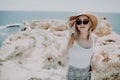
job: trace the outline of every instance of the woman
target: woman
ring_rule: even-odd
[[[95,15],[88,13],[90,14],[86,13],[83,13],[75,16],[71,16],[69,19],[69,24],[72,29],[74,29],[74,31],[72,31],[71,36],[71,38],[69,42],[69,46],[71,47],[69,54],[70,52],[70,59],[69,63],[70,65],[69,64],[67,79],[70,80],[90,80],[90,68],[89,63],[90,65],[90,59],[93,52],[91,52],[92,50],[93,43],[93,39],[91,35],[91,34],[95,29],[97,25],[98,21],[97,17]]]

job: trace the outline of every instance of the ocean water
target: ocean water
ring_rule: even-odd
[[[14,24],[18,23],[16,24],[21,24],[25,21],[31,22],[33,20],[49,19],[59,19],[68,20],[69,16],[74,15],[78,14],[76,13],[78,12],[58,12],[42,11],[0,11],[0,48],[2,44],[2,43],[9,35],[13,33],[18,32],[20,31],[20,27],[16,27],[6,28],[6,26],[10,24]],[[119,29],[120,25],[120,13],[96,13],[92,12],[98,16],[103,16],[107,18],[111,23],[113,31],[114,31],[119,34],[120,34],[120,27]]]

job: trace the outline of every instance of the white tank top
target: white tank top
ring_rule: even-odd
[[[81,47],[75,40],[75,42],[72,48],[70,49],[69,54],[70,54],[69,57],[70,57],[69,64],[76,67],[80,68],[84,68],[88,66],[90,63],[90,59],[94,51],[93,52],[94,48],[94,40],[92,36],[93,42],[93,48],[86,49]]]

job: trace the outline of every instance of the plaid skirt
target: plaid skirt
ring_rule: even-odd
[[[68,69],[67,76],[67,80],[90,80],[90,76],[89,69],[90,71],[90,66],[89,66],[85,68],[78,68],[70,65]]]

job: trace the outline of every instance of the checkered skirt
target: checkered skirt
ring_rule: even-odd
[[[70,65],[68,69],[67,80],[90,80],[90,76],[89,69],[90,71],[90,66],[89,66],[85,68],[83,68],[81,69]]]

